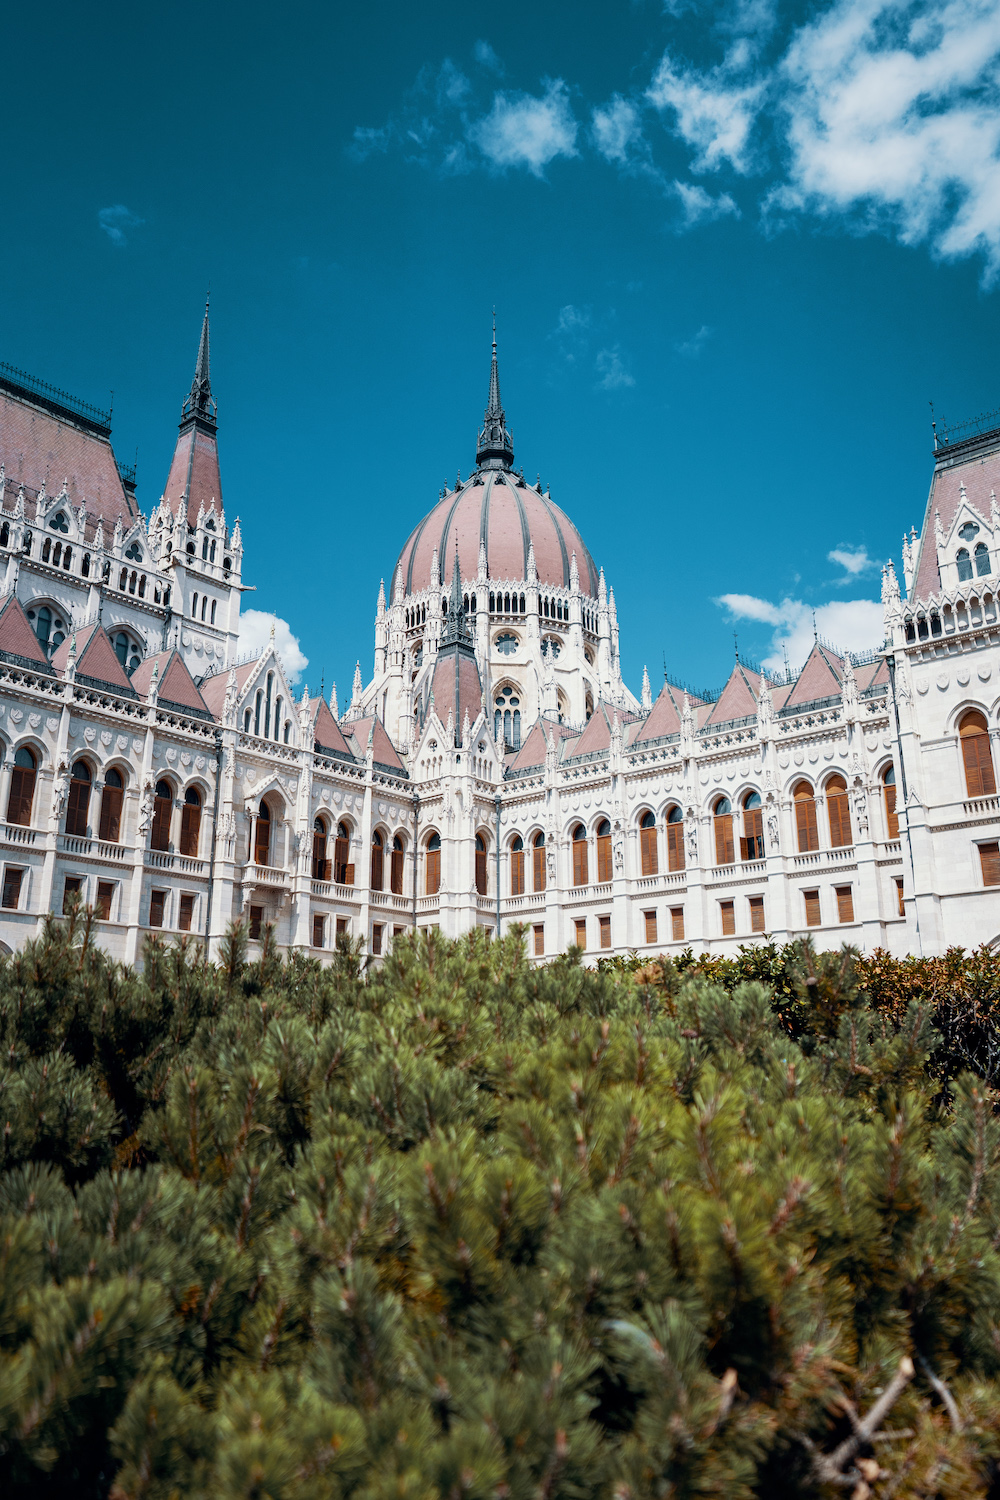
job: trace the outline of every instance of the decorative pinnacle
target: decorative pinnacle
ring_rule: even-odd
[[[207,296],[194,377],[190,391],[182,409],[182,422],[192,419],[198,419],[214,427],[216,422],[216,404],[212,396],[210,377],[209,300]]]
[[[476,461],[478,467],[511,469],[513,465],[512,435],[506,428],[505,415],[500,398],[495,319],[494,309],[492,354],[488,401],[486,407],[483,428],[478,435]]]

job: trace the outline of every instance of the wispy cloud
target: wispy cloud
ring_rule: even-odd
[[[772,626],[771,649],[762,664],[770,670],[779,671],[784,668],[786,652],[790,664],[796,669],[802,665],[813,646],[814,631],[843,650],[857,652],[877,648],[885,636],[881,603],[864,599],[821,603],[814,606],[802,600],[786,598],[777,603],[752,595],[728,592],[714,601],[729,613],[730,618]]]
[[[828,560],[836,564],[845,570],[845,578],[841,581],[846,582],[851,578],[878,566],[877,562],[869,556],[866,549],[862,547],[841,547],[831,550],[828,554]]]
[[[296,686],[309,663],[302,651],[299,640],[292,632],[287,621],[261,610],[247,609],[241,614],[238,649],[241,654],[258,653],[263,651],[269,643],[273,624],[275,647],[282,663],[289,686]]]
[[[633,387],[636,381],[623,359],[619,346],[604,348],[597,353],[595,364],[598,377],[597,383],[599,390],[612,391]]]
[[[100,209],[97,214],[99,227],[104,231],[115,246],[122,248],[128,243],[128,236],[126,232],[141,225],[145,221],[122,204],[119,204]]]
[[[484,39],[479,39],[473,47],[473,57],[480,66],[498,75],[503,75],[504,69],[502,61],[489,42]]]
[[[525,93],[496,93],[490,113],[469,126],[468,137],[495,169],[524,168],[537,177],[542,177],[547,166],[558,157],[573,157],[577,155],[576,144],[578,125],[573,115],[566,86],[561,79],[546,82],[544,94],[540,97]]]
[[[699,223],[710,222],[728,216],[740,217],[740,210],[730,194],[724,193],[714,196],[700,185],[684,183],[678,180],[671,184],[681,203],[684,217],[682,227],[689,228]]]
[[[675,344],[675,351],[682,356],[691,359],[698,358],[712,334],[712,329],[706,325],[702,325],[690,338]]]
[[[667,51],[658,66],[647,92],[647,98],[660,112],[667,112],[673,117],[675,133],[695,150],[690,166],[694,172],[711,172],[726,163],[742,174],[750,168],[750,136],[763,92],[762,82],[737,82],[738,71],[728,62],[706,73],[677,63]],[[741,48],[736,55],[737,64],[744,62],[744,52]]]

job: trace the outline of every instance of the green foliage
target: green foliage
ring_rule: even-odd
[[[541,968],[528,964],[519,930],[499,942],[404,937],[377,972],[346,942],[327,968],[267,945],[253,964],[235,928],[216,967],[192,944],[150,943],[142,976],[111,963],[91,944],[87,913],[75,914],[0,967],[0,1095],[5,1127],[0,1179],[0,1482],[4,1493],[126,1500],[367,1500],[704,1497],[981,1496],[998,1493],[1000,1371],[1000,1129],[989,1074],[953,1068],[958,1044],[933,1023],[960,1008],[946,987],[971,996],[987,1062],[995,976],[984,955],[911,964],[763,944],[732,959],[621,963],[587,971],[574,953]]]

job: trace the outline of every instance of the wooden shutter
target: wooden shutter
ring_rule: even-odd
[[[511,851],[511,892],[512,896],[524,895],[525,886],[525,858],[523,849]]]
[[[371,890],[381,892],[383,888],[384,870],[384,853],[382,844],[373,842],[372,848],[371,871]]]
[[[163,798],[158,796],[154,800],[154,814],[152,824],[150,846],[152,850],[165,851],[169,849],[169,841],[172,806],[172,797]]]
[[[401,895],[403,891],[403,873],[404,851],[393,849],[391,853],[390,864],[390,888],[392,893]]]
[[[66,834],[86,838],[90,794],[91,788],[89,783],[71,778],[66,821]]]
[[[544,924],[539,924],[534,926],[533,932],[534,942],[534,956],[544,956]]]
[[[984,886],[1000,886],[1000,843],[994,842],[986,844],[981,844],[979,848]]]
[[[760,896],[751,896],[749,900],[751,933],[763,933],[765,929],[764,897]]]
[[[905,916],[904,883],[902,877],[896,877],[894,881],[896,891],[898,911],[899,916]]]
[[[546,873],[545,850],[544,845],[536,845],[533,850],[533,876],[535,892],[543,892],[546,888]]]
[[[720,908],[722,935],[726,936],[735,935],[735,913],[733,901],[720,901]]]
[[[836,893],[838,913],[838,922],[843,923],[852,923],[854,919],[854,912],[852,890],[850,886],[836,887]]]
[[[150,909],[149,926],[160,928],[163,926],[166,891],[152,891],[150,901]]]
[[[612,879],[612,847],[611,834],[597,836],[598,884],[609,883]]]
[[[643,876],[655,876],[658,872],[657,831],[655,827],[640,829],[641,865],[641,872]]]
[[[846,790],[830,790],[828,794],[828,802],[831,845],[835,847],[845,847],[851,845],[853,841],[850,816],[849,799]]]
[[[655,911],[648,911],[644,913],[645,931],[645,940],[647,944],[655,944],[657,941],[657,915]]]
[[[573,841],[573,880],[574,886],[584,886],[588,884],[588,862],[586,841],[581,839]]]
[[[681,941],[685,938],[684,917],[684,912],[682,907],[671,908],[671,925],[672,939],[675,941]]]
[[[685,855],[682,823],[668,824],[666,830],[667,836],[668,870],[671,872],[685,870]]]
[[[805,796],[795,796],[796,821],[799,853],[818,851],[819,846],[815,799],[811,795]]]
[[[604,949],[611,947],[611,919],[610,915],[599,915],[600,947]]]
[[[321,949],[324,945],[323,941],[324,935],[324,917],[321,915],[313,915],[313,932],[312,945]]]
[[[883,783],[885,801],[887,836],[888,840],[895,840],[899,838],[899,821],[896,809],[896,787],[894,783]]]
[[[123,794],[122,788],[106,785],[103,790],[98,835],[101,841],[118,844],[120,832],[120,824]]]
[[[576,945],[584,949],[586,948],[586,919],[575,919]]]
[[[988,733],[977,728],[969,731],[963,729],[961,739],[968,797],[975,798],[995,795],[996,785]]]
[[[428,849],[426,857],[426,894],[431,895],[438,893],[440,883],[440,849],[432,850]]]
[[[354,883],[347,881],[347,875],[349,848],[349,839],[339,836],[335,838],[334,849],[334,879],[336,883],[341,884]]]
[[[741,838],[741,861],[756,861],[764,858],[764,853],[761,809],[744,809],[744,823],[745,837]]]
[[[475,852],[475,879],[477,894],[482,895],[487,895],[487,851],[477,848]]]
[[[36,777],[35,769],[15,765],[12,772],[7,818],[8,823],[26,826],[30,824],[32,803]]]
[[[198,854],[200,831],[201,809],[200,805],[185,802],[182,808],[180,847],[179,851],[182,856],[196,858]]]
[[[716,851],[716,862],[718,866],[730,865],[735,862],[735,854],[732,813],[715,816],[714,820]]]
[[[806,922],[806,926],[819,926],[821,922],[819,890],[803,891]]]

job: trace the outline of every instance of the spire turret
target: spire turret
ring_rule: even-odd
[[[513,464],[512,436],[506,427],[505,414],[500,400],[495,318],[494,314],[492,354],[488,401],[485,412],[484,425],[478,436],[476,457],[477,467],[512,469]]]
[[[464,603],[458,552],[456,548],[447,613],[439,648],[454,644],[471,646]]]
[[[182,426],[191,420],[203,422],[214,432],[216,425],[216,403],[211,393],[210,376],[209,303],[207,297],[194,376],[190,391],[182,407]]]

